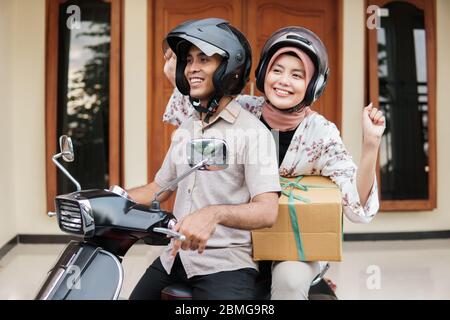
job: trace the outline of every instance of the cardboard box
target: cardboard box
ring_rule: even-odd
[[[279,210],[277,220],[273,227],[252,231],[253,251],[253,259],[257,261],[262,260],[285,261],[342,261],[342,199],[340,190],[329,178],[318,176],[306,176],[297,178],[282,178],[283,195],[279,198]],[[289,210],[289,198],[285,195],[289,195],[293,191],[293,209],[292,213],[297,219],[300,232],[298,238],[301,242],[300,251],[297,243]],[[301,185],[308,186],[308,190],[300,190],[296,187],[288,186],[298,180]]]

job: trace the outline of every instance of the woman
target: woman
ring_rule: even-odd
[[[320,175],[330,177],[340,188],[343,198],[343,210],[348,219],[356,223],[369,223],[376,214],[379,206],[375,171],[378,151],[385,126],[384,115],[371,104],[364,108],[362,116],[363,140],[362,155],[358,169],[346,149],[340,137],[340,133],[335,125],[310,108],[321,95],[326,85],[328,74],[328,59],[326,49],[321,40],[312,31],[298,27],[288,27],[275,32],[267,41],[262,50],[259,64],[256,70],[257,88],[264,93],[264,97],[238,96],[237,100],[243,107],[261,120],[277,137],[279,148],[279,174],[284,177],[293,177],[303,175]],[[319,262],[285,261],[272,263],[272,299],[307,299],[311,282],[319,272]],[[178,125],[191,115],[192,109],[188,99],[175,90],[167,106],[163,121]],[[174,58],[169,52],[165,70],[169,79],[173,77],[171,67]]]

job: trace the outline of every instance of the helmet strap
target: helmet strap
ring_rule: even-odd
[[[223,95],[218,95],[216,94],[208,103],[206,107],[203,107],[199,99],[194,98],[190,96],[189,99],[195,110],[201,113],[205,113],[206,114],[205,119],[205,123],[209,123],[210,118],[217,110],[219,106],[219,103]]]

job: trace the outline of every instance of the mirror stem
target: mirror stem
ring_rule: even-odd
[[[172,181],[167,185],[164,187],[154,195],[153,202],[158,198],[158,196],[170,189],[172,187],[178,184],[179,180],[180,181],[195,171],[204,166],[208,163],[209,159],[204,159],[189,170],[184,173],[183,174]]]
[[[52,158],[52,160],[59,169],[74,183],[77,189],[77,191],[81,191],[81,187],[80,185],[66,169],[56,160],[62,157],[63,153],[61,153],[54,155]]]

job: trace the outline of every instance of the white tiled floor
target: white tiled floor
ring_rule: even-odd
[[[450,240],[422,240],[416,241],[357,242],[344,243],[344,260],[340,263],[334,263],[330,269],[328,275],[338,286],[337,295],[342,299],[450,299]],[[377,281],[373,281],[375,275],[380,275],[379,288],[376,288]]]
[[[424,240],[418,241],[344,242],[344,261],[339,263],[332,263],[327,275],[337,286],[337,294],[340,299],[450,299],[450,240]],[[6,255],[0,262],[0,299],[33,299],[47,272],[65,245],[22,245],[17,246]],[[133,247],[124,259],[125,282],[120,297],[128,297],[133,288],[146,268],[160,252],[161,248],[138,245]]]

